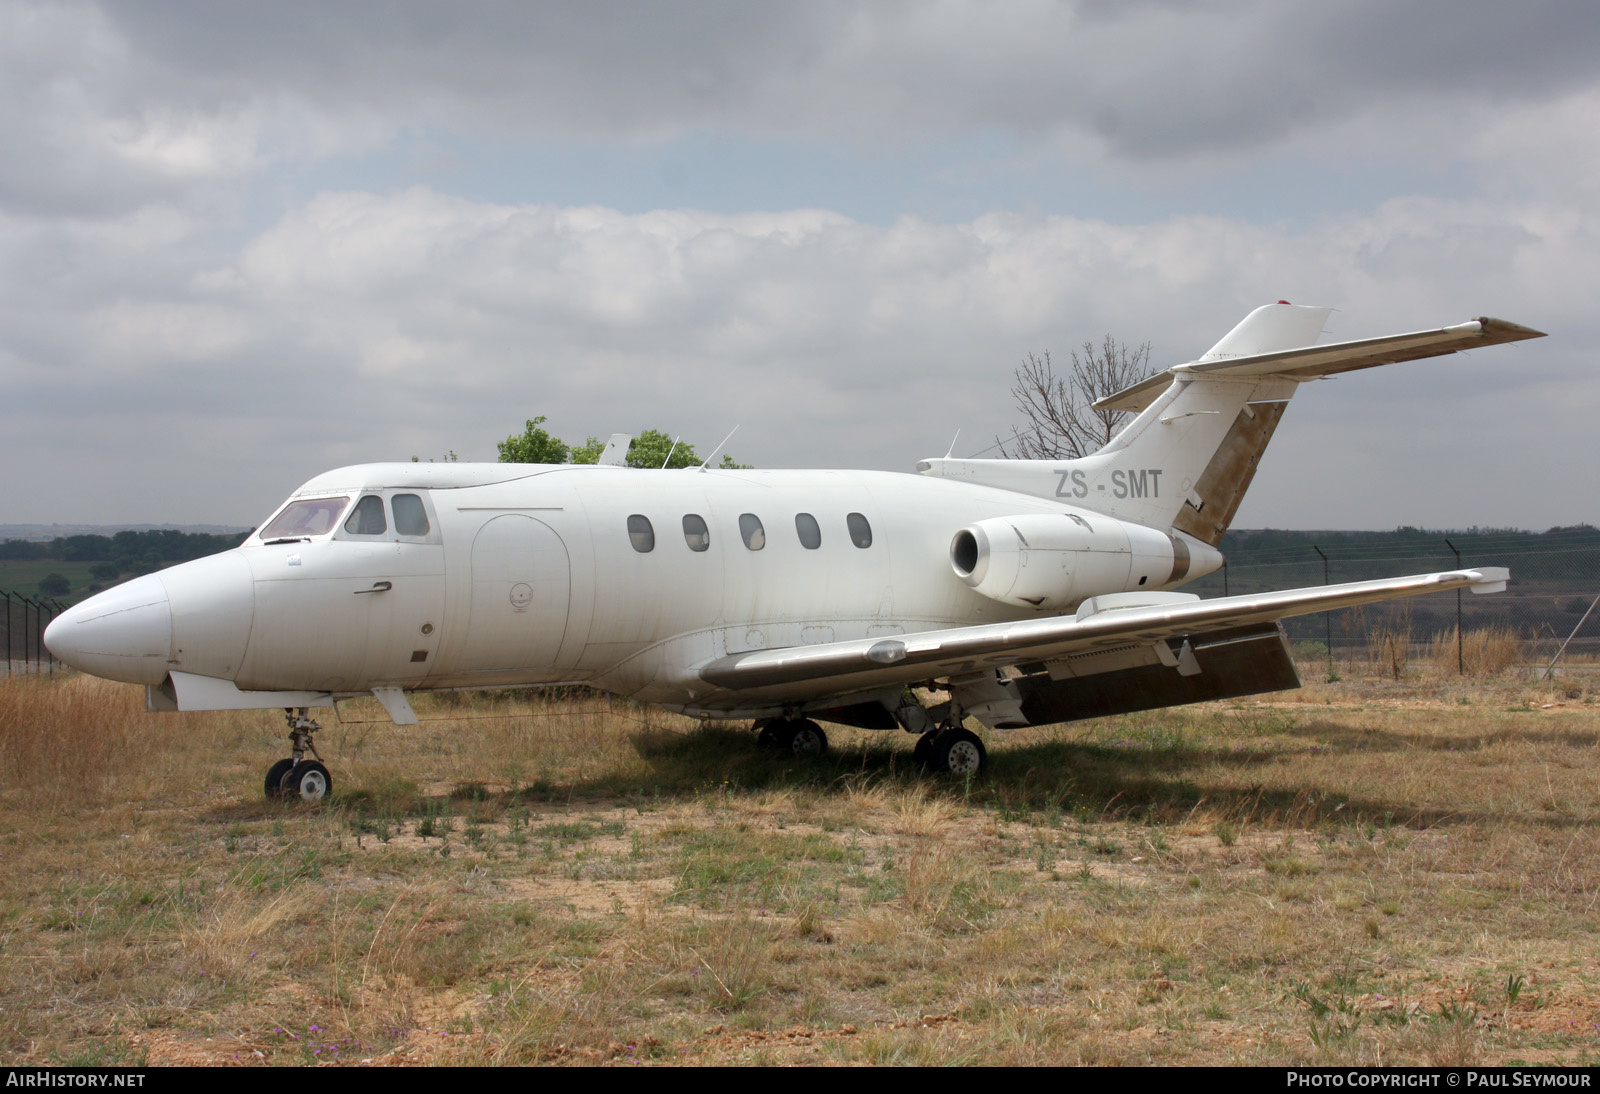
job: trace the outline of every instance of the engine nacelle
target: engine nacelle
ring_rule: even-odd
[[[1087,597],[1112,592],[1160,588],[1209,573],[1222,566],[1222,555],[1214,548],[1180,532],[1171,535],[1102,515],[1066,513],[992,518],[966,526],[955,535],[951,545],[951,563],[956,574],[983,596],[1016,606],[1058,610],[1070,609]]]

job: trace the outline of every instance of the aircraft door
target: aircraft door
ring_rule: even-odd
[[[570,563],[564,542],[550,526],[528,515],[508,514],[492,518],[478,532],[473,542],[471,601],[466,644],[457,667],[464,675],[483,674],[509,670],[554,669],[567,629],[571,595]]]

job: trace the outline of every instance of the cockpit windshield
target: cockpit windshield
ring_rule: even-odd
[[[335,527],[339,517],[349,503],[349,496],[340,496],[301,500],[290,503],[258,534],[261,541],[267,542],[277,539],[309,537],[325,534]]]

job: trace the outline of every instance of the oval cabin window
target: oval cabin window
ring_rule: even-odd
[[[709,529],[705,520],[697,514],[687,514],[682,519],[682,525],[686,543],[692,551],[701,552],[708,550],[710,542]]]
[[[872,543],[872,533],[870,524],[864,514],[852,512],[847,515],[847,526],[853,544],[858,548],[869,548]]]
[[[796,514],[795,523],[798,537],[803,547],[809,550],[814,550],[820,548],[821,536],[819,523],[814,516],[808,513]]]
[[[634,549],[640,553],[648,553],[652,551],[655,543],[653,528],[650,521],[645,516],[636,514],[627,517],[627,528],[630,541]]]
[[[764,528],[759,518],[753,514],[746,513],[739,516],[739,524],[741,536],[746,547],[752,551],[758,551],[763,549],[765,545],[765,537]]]

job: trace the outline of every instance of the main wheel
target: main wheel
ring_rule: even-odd
[[[943,730],[932,743],[933,768],[939,772],[961,776],[975,776],[981,773],[986,765],[986,750],[981,740],[974,734],[961,728]]]
[[[913,763],[925,767],[931,767],[934,762],[933,744],[938,734],[937,729],[923,733],[919,736],[914,746],[912,756]]]
[[[285,757],[273,764],[266,775],[264,785],[265,795],[270,799],[284,798],[286,792],[284,784],[286,777],[294,767],[294,760]]]
[[[801,757],[819,757],[827,752],[828,744],[826,736],[821,727],[815,722],[808,719],[792,723],[793,728],[789,741],[789,750],[793,755]]]
[[[759,721],[754,725],[758,731],[757,744],[759,748],[769,752],[783,753],[789,750],[793,733],[793,724],[784,719],[773,718]]]
[[[324,765],[316,761],[303,761],[293,767],[283,782],[284,796],[308,802],[322,801],[331,791],[331,777]]]

